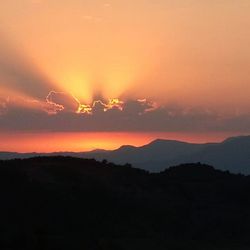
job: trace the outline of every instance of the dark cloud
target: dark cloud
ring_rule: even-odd
[[[0,115],[3,115],[7,113],[8,99],[6,98],[0,97]]]
[[[78,114],[72,111],[73,106],[69,105],[65,110],[54,112],[48,112],[48,107],[55,111],[53,105],[42,109],[33,109],[21,108],[15,105],[7,104],[9,112],[0,114],[0,130],[5,131],[72,131],[134,131],[183,132],[219,132],[232,131],[246,133],[250,132],[250,114],[236,115],[229,118],[224,118],[219,114],[214,111],[200,109],[184,108],[177,106],[168,106],[156,108],[154,104],[146,101],[136,101],[132,100],[124,103],[122,111],[116,107],[103,111],[104,107],[102,102],[97,102],[91,114]],[[67,99],[70,100],[70,96],[60,96],[55,96],[58,103],[65,104]]]
[[[246,131],[246,132],[250,131],[250,113],[248,114],[234,115],[236,116],[225,119],[222,125],[223,125],[222,129],[226,131],[234,131],[235,129],[240,131],[242,132]]]

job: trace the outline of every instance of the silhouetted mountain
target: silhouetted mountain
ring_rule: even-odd
[[[184,155],[188,152],[195,152],[202,148],[204,145],[195,144],[191,144],[182,142],[165,140],[156,140],[151,143],[147,145],[141,147],[125,146],[113,151],[109,151],[98,153],[94,152],[84,153],[84,156],[87,157],[95,158],[99,160],[106,159],[110,161],[114,162],[118,164],[123,164],[127,162],[131,163],[134,166],[147,170],[156,172],[163,170],[166,166],[171,165],[171,163],[175,164],[175,159]]]
[[[221,143],[217,143],[197,144],[166,140],[156,140],[149,144],[141,147],[133,147],[129,146],[123,147],[117,150],[98,153],[94,152],[84,154],[85,157],[92,157],[100,160],[105,158],[118,164],[122,164],[128,162],[136,167],[155,172],[164,170],[168,166],[180,164],[188,162],[200,162],[212,165],[217,169],[228,170],[233,173],[237,173],[250,174],[250,136],[241,136],[227,139]]]
[[[30,159],[20,160],[0,161],[0,195],[1,199],[0,214],[0,249],[54,249],[127,250],[200,249],[208,250],[231,249],[238,250],[250,248],[249,234],[250,230],[250,178],[242,175],[235,175],[217,170],[207,165],[197,164],[188,164],[172,167],[158,174],[132,168],[128,165],[120,166],[104,161],[100,162],[93,160],[65,157],[40,157]]]
[[[215,145],[210,145],[205,148],[197,153],[185,159],[189,162],[194,162],[198,161],[213,165],[217,168],[224,170],[228,170],[233,173],[239,173],[250,174],[250,136],[243,136],[237,137],[230,138],[219,144]]]
[[[188,162],[200,162],[212,165],[217,169],[228,170],[233,173],[250,174],[250,136],[242,136],[236,137],[229,138],[221,143],[215,143],[199,144],[168,140],[156,140],[147,145],[141,147],[127,146],[123,146],[116,150],[111,151],[97,150],[91,152],[79,153],[74,153],[66,152],[47,154],[28,154],[6,153],[0,153],[0,159],[27,158],[40,155],[46,156],[50,155],[54,156],[57,155],[70,156],[84,158],[94,158],[98,160],[106,159],[117,164],[122,164],[129,163],[138,168],[153,172],[159,172],[165,169],[167,166],[176,165]]]

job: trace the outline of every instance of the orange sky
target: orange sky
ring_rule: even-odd
[[[59,0],[9,0],[0,2],[0,10],[1,30],[14,45],[18,49],[34,63],[41,72],[53,82],[55,89],[72,93],[83,101],[89,101],[97,93],[101,93],[108,98],[115,98],[120,96],[153,98],[164,103],[176,103],[186,105],[210,106],[226,110],[249,109],[250,79],[249,69],[250,65],[250,2],[246,0],[222,0],[218,1],[192,0],[163,1],[135,0],[137,1],[113,0],[106,1],[98,0]]]
[[[158,132],[142,133],[115,132],[109,133],[105,132],[87,133],[81,133],[16,133],[8,134],[0,133],[1,140],[0,145],[0,151],[24,152],[22,153],[31,152],[80,152],[98,149],[106,149],[111,150],[119,148],[122,145],[128,145],[141,146],[149,143],[158,138],[183,141],[195,143],[215,142],[219,142],[230,136],[237,135],[234,133],[215,133],[207,134],[195,133],[191,134],[181,133],[162,133]]]
[[[31,134],[36,130],[40,142],[44,139],[38,134],[45,131],[66,132],[60,141],[65,141],[63,148],[58,147],[56,143],[52,142],[54,150],[77,150],[83,148],[93,148],[100,143],[107,148],[114,148],[121,144],[127,143],[138,145],[155,138],[154,131],[167,133],[163,137],[174,135],[179,139],[195,138],[199,141],[207,136],[196,137],[193,132],[214,133],[206,140],[223,138],[217,133],[232,134],[250,133],[250,49],[250,0],[85,0],[1,0],[0,6],[0,136],[8,139],[9,131],[20,133],[14,144],[14,139],[9,139],[8,147],[2,144],[2,149],[21,149],[21,144],[27,151],[31,151],[37,138]],[[134,137],[127,134],[121,140],[111,136],[112,140],[105,144],[106,138],[96,140],[91,132],[87,137],[89,141],[88,146],[81,144],[82,135],[71,133],[76,131],[147,132],[152,135]],[[102,99],[94,113],[93,101]],[[27,140],[22,140],[23,133],[27,133]],[[119,105],[109,105],[116,99]],[[95,113],[92,117],[81,117]],[[71,115],[79,112],[79,117]],[[42,151],[47,149],[37,147]],[[51,140],[49,135],[46,140]],[[70,142],[63,140],[67,138]]]

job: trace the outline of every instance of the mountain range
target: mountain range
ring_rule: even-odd
[[[0,159],[4,160],[9,159],[20,158],[22,159],[37,156],[54,156],[56,155],[69,156],[81,158],[93,158],[97,160],[106,160],[118,164],[124,164],[128,163],[137,168],[143,169],[152,172],[160,172],[171,166],[186,163],[195,163],[199,162],[213,166],[217,169],[230,171],[232,173],[250,174],[250,136],[239,136],[237,137],[231,137],[219,143],[206,143],[204,144],[190,143],[179,141],[157,139],[146,145],[139,147],[128,145],[121,146],[119,149],[113,150],[93,150],[95,151],[76,153],[72,152],[40,153],[27,153],[25,154],[9,152],[0,152]]]

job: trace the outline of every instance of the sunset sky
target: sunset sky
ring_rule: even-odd
[[[0,5],[0,139],[0,150],[25,152],[32,151],[77,151],[101,148],[111,149],[123,144],[141,145],[159,137],[201,142],[222,140],[226,137],[233,135],[250,134],[250,0],[81,0],[1,0]],[[51,145],[45,148],[46,143]]]

